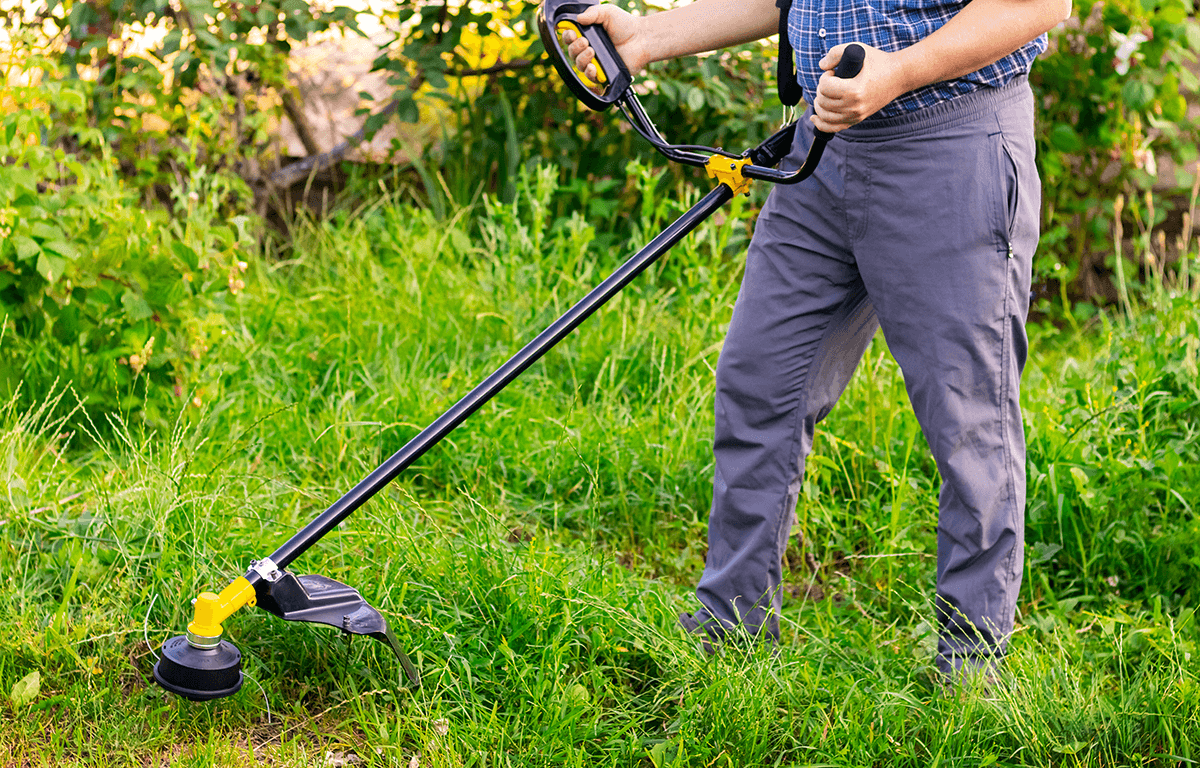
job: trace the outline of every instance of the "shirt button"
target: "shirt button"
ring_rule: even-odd
[[[818,32],[818,37],[824,39],[826,36],[826,31],[824,28],[820,28]]]

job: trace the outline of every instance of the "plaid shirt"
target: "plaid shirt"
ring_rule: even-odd
[[[843,43],[860,42],[888,52],[893,52],[909,47],[937,30],[971,0],[850,0],[846,2],[829,2],[822,0],[793,0],[788,19],[789,38],[796,52],[797,79],[810,103],[821,73],[818,62],[830,48]],[[905,93],[884,107],[876,115],[886,117],[895,116],[934,105],[983,87],[998,87],[1029,71],[1032,61],[1046,48],[1047,37],[1043,34],[1013,53],[992,64],[963,77],[937,83]]]

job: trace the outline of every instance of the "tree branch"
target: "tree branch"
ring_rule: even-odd
[[[287,188],[312,175],[324,171],[342,160],[351,149],[365,138],[366,130],[365,125],[328,152],[317,154],[304,138],[297,121],[293,119],[307,151],[313,153],[305,159],[280,168],[267,177],[268,186],[275,189]],[[483,76],[526,69],[538,63],[539,59],[518,59],[508,62],[501,62],[485,68],[456,70],[445,73],[451,77]],[[408,93],[415,93],[425,80],[420,73],[408,85]],[[399,99],[394,99],[378,114],[392,115],[399,107]],[[283,104],[291,119],[292,113],[286,93]]]
[[[509,71],[515,71],[529,68],[539,61],[536,59],[532,60],[528,59],[518,59],[508,62],[500,62],[489,67],[476,69],[464,69],[445,72],[447,76],[455,77],[478,76],[489,75]]]
[[[282,104],[286,113],[306,151],[310,156],[320,154],[320,146],[316,140],[314,131],[303,111],[303,107],[290,87],[285,87],[282,91]]]
[[[286,188],[331,167],[342,160],[349,150],[362,141],[366,134],[365,120],[364,125],[328,152],[312,155],[300,161],[280,168],[267,177],[268,186],[277,189]],[[396,111],[399,105],[399,99],[394,99],[377,114],[390,115]]]

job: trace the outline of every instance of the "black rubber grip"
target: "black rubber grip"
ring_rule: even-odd
[[[860,73],[865,59],[865,50],[859,43],[851,43],[844,50],[841,58],[834,71],[834,75],[841,79],[852,79]]]
[[[834,76],[843,79],[852,79],[860,73],[865,59],[865,50],[859,43],[851,43],[844,49],[840,60],[834,71]],[[834,133],[816,130],[814,138],[818,141],[827,142],[834,137]]]

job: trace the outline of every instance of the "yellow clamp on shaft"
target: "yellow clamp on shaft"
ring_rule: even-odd
[[[255,589],[245,577],[240,577],[225,588],[219,595],[211,592],[203,592],[195,599],[193,621],[186,627],[190,637],[216,639],[222,634],[221,622],[245,605],[256,605]]]
[[[727,185],[735,195],[748,192],[751,180],[742,175],[742,168],[750,162],[750,158],[730,158],[725,156],[713,155],[709,159],[705,166],[709,177],[716,178],[719,182]]]

